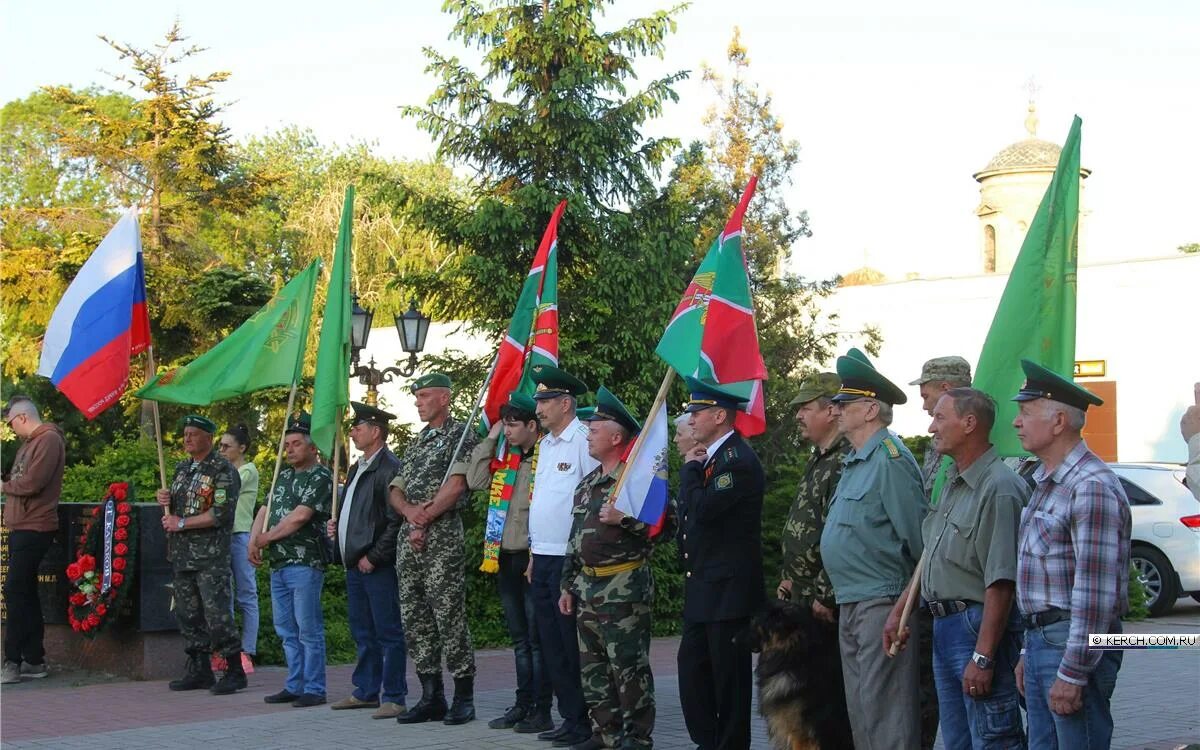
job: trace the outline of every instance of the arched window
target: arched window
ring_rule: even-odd
[[[985,273],[994,273],[996,270],[996,233],[993,225],[989,224],[985,226],[984,269]]]

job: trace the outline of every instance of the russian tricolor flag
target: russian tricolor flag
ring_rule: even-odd
[[[150,332],[146,306],[145,284],[137,209],[133,206],[116,224],[82,267],[52,314],[44,339],[38,374],[45,376],[90,420],[118,401],[128,385],[130,359],[150,346]]]
[[[619,496],[614,505],[619,510],[652,526],[651,537],[661,530],[668,499],[667,458],[667,414],[665,402],[657,415],[653,415],[648,426],[637,439],[643,443],[634,462],[626,466],[624,482]]]

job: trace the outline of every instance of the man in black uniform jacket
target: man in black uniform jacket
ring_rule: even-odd
[[[689,735],[701,750],[742,750],[749,747],[752,692],[751,654],[746,647],[735,645],[733,636],[747,626],[749,619],[765,600],[761,551],[761,517],[765,476],[757,456],[733,427],[738,405],[746,399],[692,378],[685,378],[692,395],[687,409],[698,445],[687,453],[681,473],[679,501],[679,546],[685,578],[682,637],[677,658],[682,709]]]

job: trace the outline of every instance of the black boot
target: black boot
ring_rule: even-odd
[[[473,721],[476,717],[473,699],[473,686],[474,680],[473,676],[454,677],[454,694],[452,703],[449,711],[446,715],[443,723],[447,725],[458,725]]]
[[[239,690],[247,687],[247,679],[241,659],[241,652],[227,656],[227,666],[226,670],[220,679],[214,686],[210,688],[210,692],[215,695],[223,695],[232,694]]]
[[[431,721],[440,721],[446,716],[447,706],[444,694],[443,675],[439,674],[418,674],[422,689],[422,695],[417,704],[396,718],[397,722],[402,724],[421,723]]]
[[[214,685],[215,679],[210,664],[210,655],[206,653],[197,653],[189,652],[185,675],[181,679],[170,681],[168,688],[173,691],[185,691],[210,688]]]

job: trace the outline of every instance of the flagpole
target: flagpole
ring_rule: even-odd
[[[332,488],[333,490],[331,518],[336,521],[339,517],[339,507],[338,476],[341,456],[342,438],[342,421],[344,420],[339,419],[336,426],[332,468]]]
[[[923,550],[906,591],[906,598],[897,627],[897,639],[904,630],[915,601],[917,592],[920,586],[921,574],[927,550]],[[899,641],[895,639],[888,653],[888,657],[894,657],[899,651]]]
[[[265,533],[269,526],[270,508],[281,467],[284,442],[286,437],[287,423],[293,408],[298,386],[298,379],[294,379],[291,388],[286,411],[284,416],[272,480],[265,505],[266,513],[260,533]]]
[[[639,456],[644,442],[641,437],[648,434],[650,426],[657,417],[666,398],[675,373],[674,369],[668,366],[650,412],[638,438],[635,442],[630,454],[623,463],[627,466],[633,464]],[[626,479],[627,474],[623,470],[608,498],[608,503],[615,504]]]
[[[158,462],[161,486],[162,489],[168,489],[165,466],[165,462],[159,409],[157,400],[151,400]],[[148,383],[155,375],[155,365],[153,349],[152,344],[147,347],[146,372],[146,379]],[[169,514],[169,507],[163,507],[164,515]]]
[[[471,429],[480,409],[483,400],[495,373],[499,358],[500,352],[498,348],[489,367],[489,371],[479,391],[470,415],[461,434],[444,476],[442,484],[448,481],[451,472],[465,441],[467,431]]]

